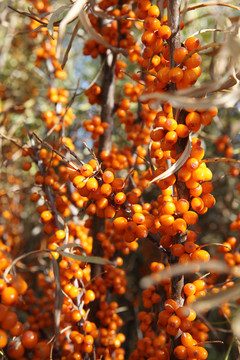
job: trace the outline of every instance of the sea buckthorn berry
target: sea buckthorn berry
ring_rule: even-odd
[[[88,164],[84,164],[84,166],[83,164],[80,170],[82,175],[86,177],[88,177],[92,175],[93,171],[93,170],[92,166]]]
[[[110,184],[111,183],[114,181],[114,174],[110,171],[108,170],[104,172],[102,176],[104,183]]]
[[[114,207],[110,206],[107,206],[104,210],[104,214],[106,218],[110,219],[114,218],[116,212],[115,211]]]
[[[166,83],[167,85],[169,78],[169,73],[170,69],[168,67],[164,67],[158,71],[157,76],[158,80],[162,83]],[[163,117],[162,116],[162,121],[167,118]],[[158,126],[163,126],[159,124],[158,124]]]
[[[183,47],[178,47],[180,48],[176,48],[174,51],[173,57],[175,62],[179,64],[180,64],[188,53],[188,50],[187,49]]]
[[[176,210],[181,213],[184,213],[188,211],[189,210],[189,206],[190,206],[188,201],[185,199],[179,199],[176,203]]]
[[[186,181],[190,180],[191,176],[191,170],[190,172],[187,168],[183,166],[178,172],[178,180],[184,182],[188,182]]]
[[[178,137],[183,138],[188,137],[189,135],[189,130],[187,126],[183,124],[178,124],[176,130],[175,130],[178,136]]]
[[[194,295],[196,293],[196,289],[195,285],[192,284],[192,283],[188,283],[184,285],[183,290],[186,296],[187,294],[187,296]]]
[[[59,241],[64,239],[66,235],[64,230],[57,230],[55,233],[56,239]]]
[[[174,350],[174,354],[177,359],[184,360],[186,358],[187,354],[187,348],[185,346],[181,345],[177,346]]]
[[[1,323],[1,325],[2,329],[7,330],[9,330],[14,327],[17,322],[17,314],[15,312],[11,311],[7,311],[3,320]]]
[[[134,223],[139,224],[143,224],[145,221],[145,216],[141,213],[136,213],[134,214],[132,219]]]
[[[113,220],[113,224],[116,230],[121,231],[125,230],[127,226],[127,219],[123,217],[119,217]]]
[[[196,170],[199,166],[199,164],[198,160],[194,158],[191,158],[187,160],[186,164],[186,168],[190,171]]]
[[[25,161],[22,165],[22,169],[25,171],[29,171],[31,169],[32,165],[33,164],[29,161]]]
[[[136,231],[136,236],[139,238],[147,238],[148,234],[148,230],[145,225],[138,225]]]
[[[207,194],[213,191],[214,187],[213,189],[213,186],[211,182],[205,182],[201,185],[202,187],[202,192],[203,194]]]
[[[150,46],[151,45],[156,41],[157,37],[157,35],[152,31],[148,30],[144,32],[141,39],[143,44],[146,46]]]
[[[40,198],[41,196],[37,193],[35,192],[30,195],[30,200],[33,202],[37,202]]]
[[[169,118],[167,118],[164,126],[166,130],[171,131],[172,131],[176,130],[177,126],[177,124],[176,120]]]
[[[181,339],[182,345],[186,347],[187,348],[193,347],[194,346],[194,342],[195,342],[190,333],[186,332],[185,332],[181,335]]]
[[[205,126],[206,126],[210,125],[212,121],[212,117],[210,113],[207,111],[200,114],[201,120],[201,124]]]
[[[196,224],[196,223],[198,219],[198,215],[193,211],[188,211],[183,214],[183,218],[186,222],[188,225],[192,225]]]
[[[21,342],[21,341],[16,338],[9,343],[7,347],[7,355],[12,358],[14,359],[18,359],[22,357],[23,356],[25,351],[24,347]]]
[[[198,247],[194,242],[187,241],[184,245],[185,251],[190,254],[195,251]]]
[[[163,205],[162,210],[163,213],[166,214],[170,215],[174,214],[175,210],[176,212],[176,207],[174,203],[169,201],[170,202],[165,202],[167,203]]]
[[[109,184],[103,184],[100,189],[101,194],[106,197],[108,197],[112,192],[112,186]]]
[[[215,198],[212,196],[214,195],[212,195],[208,193],[209,194],[205,194],[202,196],[202,200],[204,204],[204,206],[207,206],[205,207],[210,208],[214,206],[216,201],[215,202]]]
[[[147,17],[144,22],[144,27],[149,30],[154,32],[155,31],[159,29],[161,25],[159,20],[157,18],[153,17]]]
[[[75,176],[73,180],[73,184],[77,189],[81,189],[81,188],[85,187],[86,183],[85,181],[85,177],[81,175],[77,175],[79,176]]]
[[[8,338],[7,334],[4,330],[0,329],[0,349],[4,348],[7,344],[8,340]]]
[[[148,9],[148,16],[153,17],[154,17],[158,18],[160,14],[160,10],[159,10],[158,6],[154,5],[150,5],[152,6]]]
[[[200,129],[201,125],[201,120],[200,115],[196,112],[190,112],[186,117],[185,122],[188,127],[191,131],[196,132]]]
[[[88,179],[86,183],[86,186],[87,190],[94,192],[97,191],[99,184],[98,186],[98,181],[93,177],[89,179]]]
[[[173,223],[173,228],[176,233],[184,233],[186,231],[187,227],[186,221],[183,219],[180,218],[176,219]]]
[[[165,301],[164,306],[166,310],[169,314],[172,314],[177,310],[178,306],[175,300],[171,299],[169,299]]]
[[[165,140],[168,144],[173,145],[177,142],[178,138],[178,136],[176,132],[174,131],[168,131],[166,135],[165,136]]]
[[[165,40],[169,39],[171,35],[171,31],[170,27],[166,25],[162,25],[159,29],[158,31],[158,35],[161,39]]]
[[[181,68],[175,67],[173,68],[171,68],[168,74],[169,78],[169,82],[170,81],[173,83],[177,83],[181,81],[183,77],[183,70]]]
[[[187,38],[185,42],[185,45],[188,51],[190,52],[200,47],[200,43],[199,39],[193,36],[188,38]]]
[[[190,314],[190,309],[188,307],[184,306],[181,306],[183,307],[178,307],[180,308],[176,309],[176,313],[179,318],[180,316],[180,319],[186,319]]]
[[[199,197],[194,197],[191,201],[191,206],[194,211],[198,212],[202,210],[204,206],[205,205],[203,200]]]
[[[167,215],[161,215],[159,219],[162,226],[167,226],[165,227],[172,225],[174,221],[174,217],[170,215],[166,214]]]
[[[166,310],[162,310],[164,311],[160,311],[158,317],[158,325],[160,325],[164,327],[167,326],[168,320],[171,315],[171,313],[170,313]]]
[[[45,212],[44,210],[41,214],[41,219],[43,223],[46,223],[50,221],[51,219],[52,221],[53,216],[51,212],[47,210]]]
[[[175,256],[179,257],[185,253],[185,250],[183,245],[181,244],[176,244],[172,245],[171,249],[171,253]]]
[[[185,61],[184,64],[188,69],[192,69],[197,67],[201,65],[202,59],[200,55],[196,53],[195,53]]]
[[[84,301],[86,304],[95,300],[95,293],[91,290],[87,290],[84,296]]]
[[[126,195],[122,192],[120,192],[116,194],[114,198],[114,202],[119,205],[123,204],[126,200]]]
[[[208,262],[210,259],[210,254],[205,250],[197,249],[196,251],[192,253],[192,260],[195,261],[199,261]]]
[[[22,335],[22,338],[21,338],[24,348],[29,349],[35,348],[36,345],[38,341],[38,336],[36,332],[30,330],[26,330]]]
[[[18,293],[16,289],[10,286],[4,289],[1,294],[1,300],[3,304],[8,305],[12,305],[16,303],[17,303],[18,299]]]
[[[188,86],[195,84],[195,82],[196,82],[198,78],[197,73],[193,70],[195,69],[185,69],[184,72],[182,80],[182,83],[187,85]]]

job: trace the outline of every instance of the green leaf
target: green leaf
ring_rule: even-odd
[[[66,5],[59,7],[52,15],[47,26],[48,31],[51,37],[53,37],[54,29],[53,31],[54,22],[56,22],[59,18],[62,13],[67,9],[69,8],[69,5]]]

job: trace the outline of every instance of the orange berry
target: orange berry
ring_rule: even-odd
[[[186,348],[193,347],[194,345],[194,340],[191,335],[190,333],[186,332],[185,332],[181,335],[181,339],[182,345],[186,347]]]
[[[177,359],[184,360],[186,358],[187,354],[187,348],[184,346],[181,345],[177,346],[174,350],[174,354]]]
[[[25,350],[21,342],[21,341],[16,338],[16,339],[11,341],[8,345],[7,350],[7,355],[12,358],[14,359],[18,359],[22,357],[24,354]]]
[[[7,311],[3,320],[1,324],[2,329],[7,330],[9,330],[14,327],[17,322],[17,314],[15,312],[11,311]]]
[[[166,25],[162,25],[159,29],[158,31],[158,35],[161,39],[165,40],[169,39],[171,35],[171,31],[170,27]]]
[[[119,217],[113,220],[113,224],[116,230],[121,231],[125,230],[127,226],[127,219],[123,217]]]
[[[179,47],[174,50],[174,55],[173,53],[174,61],[179,64],[180,64],[188,53],[187,49],[183,47]]]
[[[195,285],[192,284],[192,283],[188,283],[184,285],[183,290],[186,296],[194,295],[196,293],[196,289]]]
[[[4,348],[7,344],[8,340],[7,334],[4,330],[0,329],[0,349]]]
[[[180,218],[176,219],[173,223],[173,228],[176,233],[184,233],[186,231],[187,227],[186,221],[183,219]]]
[[[22,165],[22,169],[25,171],[29,171],[31,169],[32,163],[29,161],[25,161]]]
[[[41,214],[41,219],[43,223],[46,223],[52,220],[53,216],[51,212],[47,210],[45,212],[44,210]]]
[[[22,335],[22,338],[21,338],[24,348],[29,349],[34,349],[37,344],[38,340],[38,336],[36,332],[30,330],[26,330]]]
[[[126,195],[122,192],[120,192],[116,194],[114,198],[114,202],[118,205],[119,205],[123,204],[126,200]]]
[[[1,300],[3,304],[8,305],[12,305],[16,303],[17,303],[18,299],[18,293],[16,289],[10,286],[8,287],[6,287],[1,294]]]
[[[134,223],[139,224],[143,224],[145,221],[145,216],[141,213],[136,213],[134,214],[132,219]]]
[[[186,222],[188,225],[192,225],[196,224],[196,223],[198,219],[198,215],[193,211],[188,211],[183,214],[183,218]]]
[[[176,210],[181,213],[184,213],[188,211],[189,209],[189,202],[185,199],[179,199],[176,204]]]
[[[192,260],[195,261],[199,261],[208,262],[210,259],[210,255],[207,251],[199,249],[196,250],[196,251],[192,253]]]
[[[98,186],[98,181],[93,177],[89,179],[88,178],[86,185],[87,190],[90,191],[94,192],[97,191],[99,184]]]
[[[114,180],[114,174],[110,171],[108,170],[104,172],[102,176],[104,182],[108,184],[112,183]]]
[[[93,171],[93,170],[92,166],[88,164],[84,164],[84,166],[83,164],[80,170],[81,171],[81,175],[85,176],[83,177],[88,177],[92,175]]]
[[[199,39],[193,36],[188,38],[187,38],[185,42],[185,45],[188,51],[190,52],[200,47],[200,43]]]

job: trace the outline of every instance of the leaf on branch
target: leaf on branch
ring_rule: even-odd
[[[111,49],[114,53],[121,53],[127,57],[127,52],[125,49],[119,48],[114,47],[105,40],[103,36],[96,32],[92,25],[90,21],[87,13],[84,8],[88,0],[76,0],[66,15],[60,23],[59,27],[59,31],[57,44],[56,51],[56,58],[58,59],[60,58],[62,45],[66,29],[66,26],[78,17],[81,23],[88,35],[99,43],[106,47],[107,49]]]
[[[54,315],[54,322],[55,334],[57,338],[59,333],[60,327],[60,319],[63,302],[63,295],[60,283],[60,276],[59,267],[57,262],[53,255],[51,253],[51,257],[53,266],[53,270],[55,281],[56,286],[55,293]]]
[[[64,11],[69,8],[69,5],[65,5],[60,7],[56,10],[55,10],[51,17],[47,26],[47,30],[48,30],[50,36],[53,37],[54,29],[53,30],[54,24],[59,18]]]
[[[79,261],[96,264],[103,265],[113,265],[114,267],[114,263],[104,258],[99,257],[95,256],[85,256],[74,254],[69,253],[67,252],[55,250],[56,251],[62,256],[68,257],[73,259]]]
[[[223,303],[223,302],[231,300],[231,301],[235,300],[239,298],[240,290],[240,283],[238,283],[238,284],[217,293],[207,295],[201,298],[200,298],[193,303],[191,304],[191,308],[195,310],[196,312],[200,312],[207,311]],[[240,337],[240,327],[238,322],[238,326],[235,325],[236,332],[237,332]]]
[[[233,333],[238,340],[240,340],[240,309],[238,309],[238,310],[234,316],[231,322],[231,326],[233,331]]]
[[[188,141],[183,153],[182,154],[178,160],[167,170],[150,181],[150,184],[156,181],[162,180],[177,172],[183,165],[187,160],[191,152],[192,146],[192,144],[191,135],[189,135]]]
[[[219,261],[211,260],[208,262],[193,262],[186,264],[176,264],[160,272],[154,273],[141,279],[140,284],[141,288],[146,288],[157,283],[171,278],[175,276],[183,275],[200,271],[210,271],[224,273],[232,273],[233,271],[232,267],[227,266],[225,262]]]

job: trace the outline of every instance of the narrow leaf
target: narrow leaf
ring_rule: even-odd
[[[140,284],[141,288],[146,288],[157,283],[171,278],[175,276],[187,274],[192,273],[199,271],[211,271],[225,273],[232,273],[232,269],[228,266],[227,266],[225,262],[212,260],[208,262],[191,262],[187,264],[176,264],[160,272],[154,273],[141,279]]]
[[[183,153],[182,154],[178,160],[167,170],[150,181],[150,184],[156,181],[162,180],[177,172],[183,165],[187,160],[191,152],[192,146],[191,134],[190,136],[189,134],[189,138],[186,146]]]
[[[231,287],[226,290],[223,290],[217,293],[207,295],[203,297],[198,299],[197,301],[192,304],[191,303],[191,308],[195,310],[196,312],[200,312],[207,311],[214,307],[218,306],[224,302],[229,300],[233,301],[239,298],[240,290],[240,282],[236,285]],[[239,335],[240,326],[238,325],[237,329],[236,329]]]
[[[52,261],[53,265],[53,269],[56,286],[55,293],[54,315],[54,323],[55,331],[55,335],[57,338],[59,333],[60,327],[60,319],[63,302],[63,294],[61,289],[60,280],[60,276],[59,267],[57,262],[53,255],[51,254]]]
[[[85,256],[73,254],[66,252],[62,251],[59,251],[55,250],[62,256],[63,256],[71,258],[75,260],[84,262],[96,264],[103,265],[114,265],[112,262],[106,259],[100,257],[92,256]]]
[[[54,29],[53,30],[54,22],[55,22],[59,19],[60,15],[69,7],[69,5],[65,5],[60,7],[56,10],[55,10],[51,17],[47,26],[48,31],[50,36],[53,37]]]

